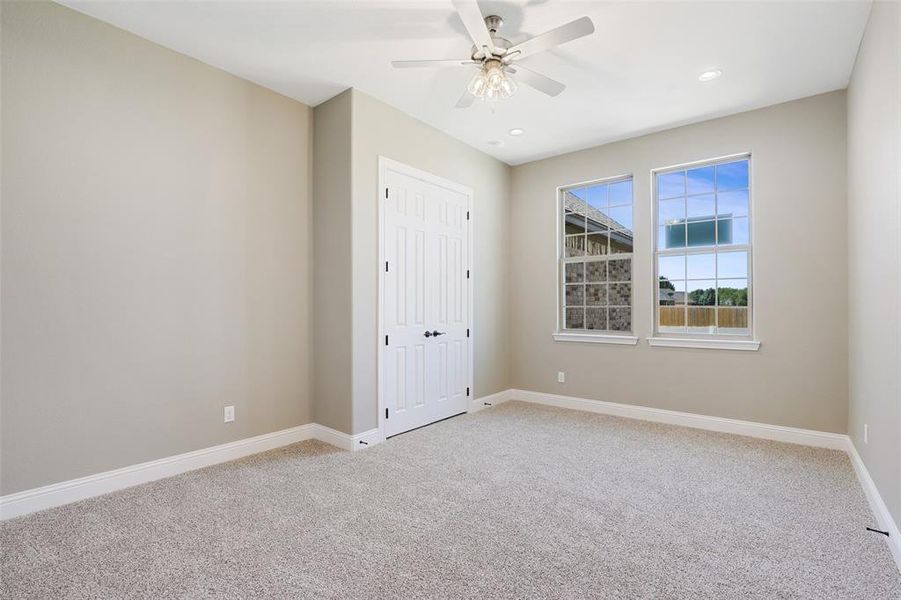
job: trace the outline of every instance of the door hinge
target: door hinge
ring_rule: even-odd
[[[466,273],[466,278],[469,279],[470,277],[470,270],[467,270]]]
[[[389,410],[387,407],[385,410],[385,418],[388,419],[389,417]]]
[[[469,220],[470,220],[470,213],[468,210],[466,213],[466,219]]]
[[[466,396],[468,397],[470,394],[470,389],[468,386],[466,389]]]
[[[385,337],[385,345],[388,346],[389,342],[389,337],[387,334]]]
[[[385,191],[385,198],[387,199],[389,196],[389,190],[386,186]]]
[[[389,272],[389,263],[387,260],[385,263],[385,271],[386,273]]]
[[[470,336],[470,329],[467,329],[466,332],[466,337],[469,338]]]

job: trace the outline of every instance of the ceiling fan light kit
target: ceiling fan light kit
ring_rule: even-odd
[[[504,72],[503,64],[498,60],[487,60],[477,73],[471,79],[467,87],[467,92],[476,98],[491,101],[508,98],[516,92],[517,88],[516,82]]]
[[[478,66],[478,70],[470,80],[463,95],[457,103],[458,108],[468,107],[476,100],[495,101],[508,98],[516,92],[518,87],[513,75],[522,83],[552,97],[558,95],[565,89],[565,85],[530,69],[518,63],[513,67],[514,62],[531,55],[594,33],[594,25],[588,17],[581,18],[514,45],[508,40],[499,36],[498,31],[504,22],[497,14],[483,17],[476,0],[452,0],[474,45],[469,60],[427,60],[393,61],[394,68]]]

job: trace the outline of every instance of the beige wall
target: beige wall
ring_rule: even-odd
[[[474,342],[474,396],[479,397],[509,388],[510,354],[508,330],[508,246],[510,203],[510,167],[503,163],[361,92],[353,90],[353,432],[358,433],[377,426],[377,365],[378,205],[378,156],[384,156],[473,188],[474,304],[473,328]]]
[[[585,150],[514,167],[511,213],[512,383],[516,388],[746,420],[845,433],[847,417],[847,317],[845,94],[840,91]],[[763,344],[758,352],[649,347],[644,339],[651,334],[655,287],[652,258],[650,176],[651,169],[747,151],[753,152],[753,178],[755,249],[754,294],[757,337]],[[642,338],[637,347],[555,342],[551,336],[556,326],[556,186],[631,172],[635,179],[634,333]],[[556,384],[557,371],[566,371],[566,384]]]
[[[315,270],[315,421],[354,435],[377,427],[377,363],[378,341],[377,319],[378,259],[378,156],[385,156],[473,188],[474,192],[473,226],[474,244],[474,325],[475,395],[482,396],[509,388],[510,356],[508,341],[508,220],[510,189],[510,167],[353,88],[314,108]]]
[[[847,180],[845,93],[836,92],[522,165],[512,168],[354,89],[312,109],[55,4],[4,2],[2,14],[2,419],[2,494],[314,421],[356,434],[376,426],[378,156],[385,156],[474,188],[475,397],[511,387],[838,432],[846,432],[851,364],[851,432],[897,516],[901,496],[898,397],[898,356],[898,243],[897,196],[875,176],[898,148],[881,117],[898,89],[897,27],[870,25],[851,87],[851,179]],[[556,186],[626,172],[636,175],[635,334],[650,335],[654,294],[650,231],[650,169],[743,151],[754,153],[755,324],[762,347],[757,353],[599,345],[553,342],[556,315]],[[848,228],[851,232],[851,349],[849,363]],[[864,447],[856,430],[869,421],[874,440]],[[237,407],[237,422],[222,424],[222,406]],[[873,13],[896,16],[899,8],[877,3]],[[884,230],[889,248],[867,232]],[[558,370],[567,371],[567,384],[556,384]],[[845,210],[849,184],[853,210]]]
[[[315,259],[313,288],[314,298],[314,421],[337,430],[350,431],[352,419],[351,350],[352,346],[351,187],[352,94],[349,90],[314,108],[314,157],[313,161],[314,201],[314,253]]]
[[[850,404],[849,433],[896,522],[901,524],[901,361],[901,304],[901,236],[899,214],[901,199],[901,73],[901,10],[896,2],[876,2],[873,7],[848,90],[848,188],[849,258]],[[864,443],[863,434],[864,423],[869,425],[869,443]]]
[[[42,2],[2,3],[2,391],[2,494],[6,494],[310,422],[311,218],[311,110],[305,106],[58,5]],[[236,405],[237,422],[223,424],[223,406]]]

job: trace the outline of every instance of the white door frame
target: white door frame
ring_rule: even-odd
[[[467,404],[467,412],[472,410],[475,396],[474,377],[474,342],[475,338],[473,293],[475,277],[473,254],[473,190],[468,187],[386,157],[378,155],[378,196],[377,200],[379,209],[378,240],[378,311],[377,364],[378,423],[379,439],[385,439],[387,433],[386,412],[387,404],[383,388],[385,379],[382,373],[382,368],[385,363],[386,346],[384,342],[385,335],[383,323],[386,251],[384,247],[385,229],[385,206],[388,192],[387,183],[387,171],[392,171],[419,179],[462,194],[467,197],[468,242],[469,263],[468,267],[469,273],[467,292],[470,337],[467,370],[467,380],[469,392]]]

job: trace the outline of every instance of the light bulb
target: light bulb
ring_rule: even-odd
[[[501,96],[504,98],[508,98],[514,94],[517,88],[515,83],[509,76],[504,76],[503,80],[501,83],[500,88]]]
[[[487,85],[487,81],[483,71],[479,71],[471,79],[467,87],[468,92],[475,97],[480,98],[484,95]]]
[[[492,87],[498,88],[501,84],[505,77],[503,73],[499,67],[495,66],[491,66],[486,70],[487,76],[488,84]]]
[[[472,78],[467,86],[467,90],[473,97],[493,102],[501,99],[510,97],[517,89],[516,83],[505,73],[503,64],[497,59],[486,61],[482,67]]]

